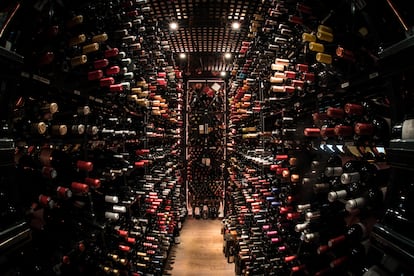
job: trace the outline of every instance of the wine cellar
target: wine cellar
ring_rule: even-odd
[[[195,276],[325,276],[402,276],[414,274],[414,152],[414,66],[413,62],[414,36],[412,5],[402,0],[261,0],[257,1],[217,0],[40,0],[26,1],[0,0],[0,276],[11,276]]]

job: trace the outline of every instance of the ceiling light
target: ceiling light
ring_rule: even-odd
[[[225,53],[224,56],[225,59],[230,59],[232,57],[231,53]]]
[[[240,23],[236,21],[232,23],[232,28],[233,30],[237,30],[240,29]]]
[[[226,75],[226,73],[227,72],[223,71],[220,73],[221,77],[225,77]]]
[[[180,59],[185,59],[186,58],[186,54],[184,53],[180,53],[179,55]]]
[[[175,22],[171,22],[169,25],[170,30],[177,30],[178,28],[178,24]]]

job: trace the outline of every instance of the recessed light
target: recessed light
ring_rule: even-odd
[[[173,30],[177,30],[178,28],[178,24],[175,22],[171,22],[169,25],[170,29]]]
[[[236,21],[232,23],[232,28],[233,30],[237,30],[240,29],[240,23]]]

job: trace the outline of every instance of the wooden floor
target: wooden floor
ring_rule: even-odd
[[[227,259],[223,252],[223,237],[220,232],[221,228],[221,219],[212,220],[208,220],[188,218],[185,222],[180,233],[180,238],[181,242],[173,247],[171,251],[169,261],[165,275],[180,276],[235,276],[234,263],[227,263]]]

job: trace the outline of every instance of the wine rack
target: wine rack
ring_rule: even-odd
[[[226,128],[226,83],[222,80],[190,80],[187,83],[186,140],[186,158],[187,170],[186,181],[187,189],[186,194],[188,207],[192,210],[194,217],[214,218],[223,217],[223,213],[224,199],[223,194],[225,189],[226,183],[223,171],[225,166],[226,154],[226,150],[225,146],[226,140],[225,134]]]
[[[151,17],[145,1],[102,1],[82,3],[64,1],[32,4],[22,3],[2,40],[17,54],[5,55],[20,67],[1,101],[4,126],[2,132],[2,170],[9,170],[10,180],[1,182],[2,197],[12,199],[1,206],[5,218],[1,239],[14,242],[3,243],[1,268],[6,275],[121,275],[162,275],[169,251],[178,235],[185,213],[184,185],[182,178],[183,85],[182,72],[175,67],[168,41],[163,40],[156,23]]]
[[[412,159],[408,144],[392,140],[392,135],[401,136],[403,118],[411,118],[411,96],[405,79],[411,72],[411,65],[401,60],[411,46],[409,37],[380,33],[382,43],[396,46],[378,50],[379,37],[374,37],[368,24],[383,25],[372,17],[376,14],[371,3],[363,1],[352,7],[343,2],[336,5],[316,5],[310,1],[273,1],[264,5],[265,14],[256,15],[250,26],[250,40],[243,42],[229,84],[229,187],[226,194],[227,210],[223,231],[225,242],[224,253],[229,261],[229,254],[234,258],[236,275],[368,275],[372,273],[408,273],[411,248],[410,237],[395,230],[395,239],[387,235],[397,211],[408,215],[396,228],[410,228],[409,208],[405,200],[402,207],[395,207],[399,197],[407,198],[411,191],[409,172],[402,173],[401,166]],[[389,7],[385,4],[376,10],[386,11]],[[408,131],[411,120],[405,122]],[[339,27],[335,20],[343,22]],[[397,188],[400,182],[407,183]]]

